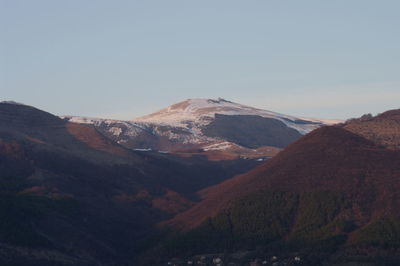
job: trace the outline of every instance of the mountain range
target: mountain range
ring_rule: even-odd
[[[250,171],[199,192],[201,200],[188,210],[178,215],[164,224],[183,231],[164,245],[165,250],[174,255],[195,253],[205,254],[216,251],[234,254],[239,250],[248,250],[262,247],[265,254],[277,253],[284,257],[291,253],[301,254],[307,265],[343,265],[339,263],[372,263],[370,265],[397,265],[400,261],[399,253],[400,241],[400,215],[398,211],[400,207],[400,165],[399,134],[400,110],[391,110],[375,117],[368,115],[358,119],[353,119],[343,124],[323,127],[315,130],[290,145],[275,157]]]
[[[133,121],[124,121],[63,116],[59,117],[33,107],[12,102],[0,102],[0,265],[130,265],[208,265],[400,265],[400,196],[400,110],[391,110],[375,116],[367,115],[344,122],[298,118],[241,105],[224,100],[189,99]]]
[[[64,116],[63,118],[76,123],[92,124],[105,136],[130,149],[143,150],[151,150],[176,153],[193,154],[201,153],[206,154],[213,158],[227,158],[250,157],[259,158],[272,156],[290,143],[316,128],[324,125],[338,123],[338,120],[326,120],[299,118],[259,109],[220,99],[189,99],[175,104],[148,115],[130,121],[126,121]]]
[[[199,190],[251,169],[260,163],[254,160],[209,161],[204,157],[183,158],[169,154],[135,151],[124,147],[102,135],[96,128],[90,125],[72,123],[44,111],[26,105],[4,102],[0,106],[0,199],[0,242],[1,246],[0,265],[104,265],[120,265],[133,259],[142,248],[142,242],[157,231],[156,224],[191,206],[196,199],[195,192]]]

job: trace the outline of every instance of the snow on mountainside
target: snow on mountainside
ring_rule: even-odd
[[[197,145],[205,143],[209,143],[212,139],[201,135],[195,135],[187,129],[168,125],[156,125],[151,123],[130,121],[95,118],[72,116],[63,116],[60,117],[70,122],[88,124],[92,124],[102,133],[122,145],[137,150],[153,150],[162,149],[170,150],[174,148],[173,146],[180,148],[178,144],[189,145]]]
[[[215,100],[209,99],[189,99],[170,106],[152,114],[128,121],[68,116],[62,117],[70,122],[92,124],[104,135],[128,148],[139,150],[159,150],[168,151],[201,150],[205,151],[238,150],[254,151],[261,147],[271,147],[282,148],[307,133],[321,126],[336,123],[340,121],[299,118],[256,108],[235,103],[220,98]]]
[[[132,120],[136,122],[166,125],[191,129],[195,131],[200,127],[204,126],[210,123],[215,116],[215,114],[228,115],[251,115],[277,119],[281,121],[289,127],[296,129],[300,134],[305,134],[323,125],[329,125],[342,122],[338,120],[327,120],[304,118],[299,118],[270,111],[260,109],[228,101],[219,97],[217,100],[207,99],[189,99],[170,106],[155,113]]]
[[[109,131],[112,135],[119,136],[122,132],[121,125],[122,125],[129,129],[127,131],[127,135],[134,137],[138,135],[144,130],[146,130],[146,128],[140,124],[128,121],[119,120],[105,119],[97,118],[93,118],[74,116],[63,116],[60,118],[66,119],[71,122],[83,124],[91,124],[97,127],[104,125],[108,126]],[[120,124],[119,126],[114,126],[112,125],[117,125]]]

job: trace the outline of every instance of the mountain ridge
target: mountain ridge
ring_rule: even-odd
[[[210,161],[203,157],[189,158],[179,158],[175,155],[150,152],[145,153],[128,149],[107,138],[91,125],[77,124],[62,119],[49,113],[30,106],[0,103],[0,217],[2,221],[0,225],[0,265],[7,265],[112,265],[130,263],[141,248],[142,241],[157,232],[156,223],[189,207],[196,198],[194,193],[198,190],[250,169],[259,163],[251,160]]]
[[[380,173],[389,178],[387,183],[391,184],[397,181],[389,177],[400,176],[400,168],[395,165],[400,159],[400,149],[389,149],[381,145],[379,141],[379,136],[374,135],[375,139],[366,138],[363,131],[348,130],[348,127],[355,123],[359,126],[360,121],[350,121],[343,125],[322,127],[306,135],[299,140],[291,144],[283,151],[273,158],[249,172],[226,181],[222,183],[206,189],[200,192],[200,196],[204,199],[204,206],[198,205],[174,218],[172,224],[178,223],[187,219],[195,223],[188,228],[201,224],[199,217],[208,217],[200,210],[207,210],[214,214],[226,206],[231,201],[225,199],[220,195],[227,195],[231,199],[257,190],[263,187],[271,187],[281,190],[286,191],[290,188],[295,190],[296,178],[300,176],[308,181],[304,184],[300,182],[297,186],[305,191],[319,187],[323,189],[329,188],[342,189],[350,189],[345,187],[352,182],[351,176],[369,176],[374,177],[367,182],[376,182],[377,187],[380,182],[376,179]],[[361,121],[366,128],[370,128],[370,124],[374,119],[379,120],[386,116],[386,112],[369,120]],[[384,165],[387,160],[388,170],[383,167],[371,166],[380,164]],[[391,123],[392,127],[397,128],[398,120]],[[334,177],[338,183],[331,183],[330,177]],[[359,185],[364,182],[361,178]],[[336,162],[335,168],[331,165]],[[357,192],[357,187],[352,188]],[[398,109],[396,115],[400,113]]]
[[[321,126],[341,122],[337,120],[325,120],[298,118],[231,102],[221,98],[215,99],[202,99],[188,99],[169,106],[151,114],[128,121],[79,117],[62,117],[72,122],[92,124],[102,133],[125,147],[133,149],[164,151],[170,152],[203,153],[208,154],[207,150],[209,146],[218,147],[221,158],[235,157],[235,156],[263,158],[275,155],[276,148],[281,149],[304,134]],[[265,148],[271,147],[271,151],[261,155],[252,149]],[[245,140],[239,136],[249,136]],[[218,145],[221,143],[229,143],[226,145]],[[238,148],[243,152],[238,152]]]
[[[208,123],[205,117],[212,118],[216,113],[220,114],[237,115],[255,115],[272,118],[279,118],[283,122],[287,122],[291,121],[295,124],[296,120],[301,121],[319,124],[332,124],[340,122],[342,121],[338,120],[302,118],[292,116],[244,105],[223,99],[223,98],[214,99],[200,98],[190,98],[172,105],[150,114],[131,120],[132,121],[145,122],[159,124],[164,124],[183,126],[188,119],[197,122]],[[310,132],[309,128],[296,127],[291,125],[301,133]],[[201,120],[206,120],[206,121],[199,121]],[[312,126],[311,129],[315,129]]]
[[[397,265],[400,261],[400,215],[398,211],[400,207],[400,148],[395,145],[399,138],[397,128],[400,117],[400,109],[386,112],[376,116],[365,116],[359,119],[352,119],[343,124],[322,127],[311,132],[290,145],[273,158],[248,172],[202,190],[199,194],[201,200],[185,211],[176,215],[173,219],[159,225],[164,228],[176,231],[166,240],[161,242],[152,252],[159,252],[166,258],[176,257],[195,258],[202,254],[224,252],[227,261],[237,261],[237,255],[250,250],[257,254],[255,258],[261,258],[277,254],[283,258],[301,254],[302,260],[307,265],[362,265],[365,261],[373,265]],[[373,130],[374,134],[365,135],[369,130]]]

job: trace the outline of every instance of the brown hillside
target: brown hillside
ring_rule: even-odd
[[[344,126],[344,128],[352,132],[362,136],[370,140],[379,145],[392,149],[400,149],[400,109],[385,112],[375,117],[364,116],[359,119],[354,119],[348,122]]]
[[[88,146],[97,150],[108,152],[117,155],[128,157],[128,153],[125,148],[120,147],[115,143],[113,143],[108,139],[99,133],[97,131],[93,126],[68,122],[66,124],[66,128],[68,132],[79,140],[88,145]]]
[[[331,190],[342,191],[353,201],[354,209],[358,210],[359,219],[384,214],[398,215],[398,210],[400,206],[400,197],[398,192],[400,188],[400,151],[387,149],[380,147],[371,141],[337,126],[331,126],[317,129],[291,145],[268,162],[249,172],[204,190],[200,193],[203,200],[187,211],[178,215],[167,224],[189,229],[198,225],[208,217],[213,216],[235,199],[243,195],[254,192],[263,188],[270,188],[275,190],[299,192],[317,190]]]
[[[4,103],[0,103],[0,221],[0,244],[3,249],[8,247],[8,252],[0,252],[0,265],[67,265],[57,261],[60,256],[68,257],[68,265],[129,265],[143,248],[143,241],[157,232],[156,224],[189,207],[196,191],[246,171],[259,164],[253,160],[211,161],[204,157],[196,158],[181,158],[174,155],[151,152],[136,152],[125,148],[103,136],[92,126],[72,124],[51,114],[29,106]],[[88,263],[80,263],[81,259]]]

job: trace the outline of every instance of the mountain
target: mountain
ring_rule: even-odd
[[[169,154],[133,151],[107,138],[91,125],[72,123],[46,112],[30,106],[8,102],[0,102],[0,265],[132,265],[136,255],[142,250],[148,238],[158,232],[156,224],[191,206],[196,199],[196,191],[220,182],[237,174],[246,172],[260,163],[252,160],[210,161],[203,157],[182,158]]]
[[[300,133],[307,133],[322,124],[327,123],[322,120],[301,119],[294,117],[255,108],[228,101],[221,98],[215,100],[211,99],[189,99],[170,106],[152,114],[144,116],[134,121],[179,127],[190,129],[195,133],[201,134],[203,128],[213,122],[216,114],[223,116],[240,116],[238,115],[256,116],[278,120],[280,121],[289,127],[295,129]]]
[[[290,145],[276,156],[253,170],[206,189],[199,193],[201,200],[188,210],[179,214],[175,218],[164,224],[184,230],[162,244],[163,256],[188,256],[224,252],[236,256],[238,251],[257,249],[262,256],[270,256],[271,252],[285,257],[300,254],[308,265],[362,265],[357,263],[368,262],[372,265],[398,265],[400,261],[400,197],[400,163],[399,134],[400,110],[391,110],[375,117],[367,116],[352,120],[340,125],[323,127],[315,130]]]
[[[152,114],[129,121],[108,120],[78,117],[63,117],[72,122],[92,124],[106,136],[128,148],[135,149],[148,149],[172,152],[194,152],[219,153],[222,158],[237,155],[232,158],[243,157],[269,157],[275,155],[278,151],[307,133],[323,125],[336,123],[340,121],[331,120],[303,119],[259,109],[235,103],[220,98],[216,100],[208,99],[189,99],[170,106]]]
[[[248,128],[271,129],[268,140],[284,141],[272,135],[291,136],[294,129],[281,121],[289,118],[276,114],[272,121],[259,123],[259,119],[268,118],[241,111],[242,115],[224,113],[229,109],[207,111],[190,101],[206,101],[208,105],[237,105],[220,99],[210,103],[206,100],[188,100],[196,108],[178,107],[183,109],[171,113],[190,113],[196,109],[202,119],[190,114],[193,124],[177,119],[171,127],[184,129],[194,136],[200,130],[199,137],[219,139],[201,146],[206,152],[167,152],[135,150],[118,143],[104,132],[100,127],[103,120],[95,120],[84,123],[74,123],[30,106],[9,102],[0,102],[0,265],[154,265],[200,263],[218,264],[220,258],[225,264],[246,265],[251,264],[295,265],[400,265],[400,200],[398,193],[400,186],[400,157],[399,140],[400,110],[393,110],[375,116],[368,115],[332,126],[308,124],[317,128],[296,140],[267,162],[230,158],[226,160],[227,153],[206,154],[216,148],[234,147],[242,157],[245,147],[227,138],[227,128],[238,131],[246,129],[234,127],[241,123]],[[167,126],[161,123],[143,121],[139,122],[118,122],[145,128]],[[240,131],[250,139],[254,136],[248,131]],[[270,149],[270,146],[261,146],[257,150]],[[208,130],[220,137],[210,137]],[[255,145],[257,138],[245,145]],[[117,125],[112,131],[119,133]]]

